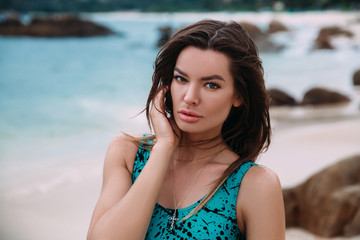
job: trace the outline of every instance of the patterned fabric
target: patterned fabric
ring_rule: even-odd
[[[171,218],[175,210],[166,208],[156,203],[145,239],[151,240],[166,239],[174,239],[178,240],[193,239],[197,240],[202,239],[231,240],[239,239],[243,240],[247,238],[240,231],[237,224],[236,215],[236,204],[237,196],[240,184],[243,177],[249,168],[257,164],[250,162],[245,162],[231,174],[206,205],[198,212],[186,220],[175,222],[173,229],[170,229],[171,223]],[[150,151],[140,147],[136,156],[132,177],[133,183],[141,172],[149,157]],[[201,200],[188,207],[177,210],[177,218],[181,219],[188,215],[201,201]]]

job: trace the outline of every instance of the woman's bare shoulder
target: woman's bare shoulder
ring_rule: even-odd
[[[281,194],[281,184],[277,174],[271,169],[264,166],[258,165],[254,165],[256,166],[251,167],[245,175],[242,181],[241,186],[239,190],[239,196],[240,200],[244,203],[254,203],[257,201],[259,202],[265,200],[270,197],[275,197],[275,195]]]
[[[131,172],[139,145],[137,144],[136,140],[138,136],[126,134],[122,134],[114,137],[111,141],[108,147],[105,159],[105,166],[111,167],[115,167],[120,166],[125,167]]]
[[[277,174],[271,169],[265,166],[260,165],[256,165],[252,167],[248,170],[248,171],[244,177],[244,184],[251,188],[265,188],[272,187],[270,186],[276,187],[280,186],[280,181]]]
[[[262,234],[265,236],[271,234],[275,236],[267,239],[284,239],[277,237],[283,235],[284,227],[284,208],[281,184],[277,174],[272,170],[264,166],[252,166],[245,175],[242,181],[237,202],[237,216],[242,219],[239,223],[240,223],[239,227],[243,227],[246,226],[247,233],[256,237],[251,239],[258,239]],[[264,230],[260,232],[256,232],[257,226],[260,226]]]
[[[121,134],[116,136],[110,141],[109,148],[129,147],[131,147],[133,148],[137,146],[136,141],[139,137],[139,136],[132,135],[128,134]]]

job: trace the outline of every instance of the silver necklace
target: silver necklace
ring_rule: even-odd
[[[174,175],[173,170],[172,162],[170,162],[171,173],[172,179],[172,186],[173,194],[174,206],[175,208],[172,216],[169,217],[168,220],[171,221],[170,230],[174,230],[173,229],[175,222],[179,220],[179,219],[177,216],[178,208],[185,199],[198,180],[204,169],[206,165],[205,163],[204,166],[201,167],[200,172],[194,181],[191,185],[187,190],[180,202],[177,204],[176,200],[175,191]]]

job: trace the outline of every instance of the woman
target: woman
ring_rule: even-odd
[[[137,138],[126,135],[115,138],[110,145],[105,159],[103,187],[100,198],[95,208],[87,239],[254,239],[283,240],[285,231],[284,210],[281,187],[277,175],[270,170],[254,163],[259,155],[270,144],[270,124],[268,108],[268,98],[264,84],[263,71],[256,47],[246,32],[239,24],[232,22],[227,23],[213,20],[204,20],[180,29],[160,51],[155,62],[155,68],[152,87],[146,104],[146,113],[155,135]]]

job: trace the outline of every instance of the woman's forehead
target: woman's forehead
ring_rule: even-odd
[[[231,76],[230,69],[230,60],[228,56],[221,52],[209,49],[205,50],[191,46],[190,46],[183,49],[178,56],[174,70],[180,70],[180,73],[199,75],[201,75],[201,77],[215,75],[223,75],[227,77]]]

